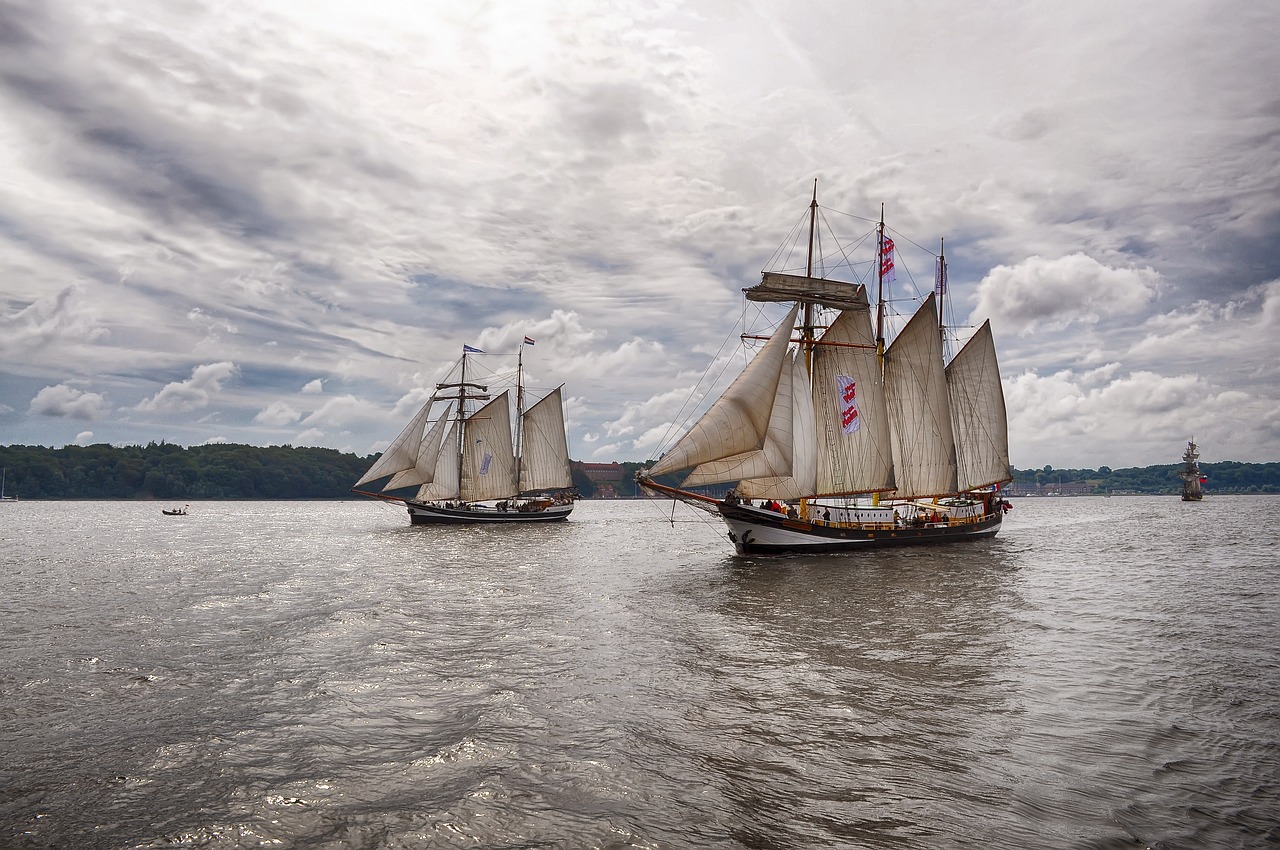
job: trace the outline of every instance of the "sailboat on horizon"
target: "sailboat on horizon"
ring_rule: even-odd
[[[1182,479],[1181,501],[1201,501],[1203,497],[1202,485],[1207,481],[1198,463],[1199,454],[1197,445],[1193,437],[1188,443],[1182,458],[1183,464],[1177,475]]]
[[[460,358],[412,420],[351,489],[359,494],[404,504],[414,525],[499,524],[559,521],[567,519],[575,506],[563,407],[562,384],[526,408],[523,366],[524,348],[535,343],[527,335],[519,346],[514,387],[494,393],[471,359],[486,352],[465,344]]]
[[[738,554],[857,551],[873,547],[973,540],[995,536],[1009,507],[998,488],[1012,479],[1008,448],[1007,417],[990,323],[985,321],[947,365],[940,302],[946,295],[946,261],[942,250],[936,257],[934,287],[892,340],[888,340],[888,284],[894,280],[895,245],[882,217],[863,241],[876,251],[863,277],[875,281],[877,296],[873,312],[865,284],[815,275],[818,208],[816,183],[808,217],[808,246],[803,274],[765,271],[759,284],[743,290],[748,301],[790,303],[790,311],[732,384],[654,464],[637,474],[637,482],[649,492],[719,515]]]

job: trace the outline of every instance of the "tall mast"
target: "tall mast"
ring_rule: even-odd
[[[935,287],[937,292],[938,306],[938,318],[939,334],[945,358],[946,341],[944,311],[944,299],[946,287],[945,239],[940,237],[940,251],[937,264]]]
[[[523,397],[522,362],[524,343],[522,338],[518,351],[518,358],[516,392],[516,422],[515,445],[515,464],[516,494],[520,492],[520,481],[522,456],[523,414],[524,416]]]
[[[467,346],[464,344],[461,362],[460,383],[458,390],[457,425],[457,440],[456,451],[458,456],[457,471],[457,489],[459,501],[462,501],[462,492],[463,470],[464,465],[463,452],[465,444],[464,426],[465,418],[465,404],[467,380],[466,372],[467,360]]]
[[[884,206],[882,202],[880,220],[877,227],[877,255],[876,260],[877,282],[877,303],[876,342],[877,358],[879,365],[883,370],[884,344],[884,320],[885,316],[884,295]]]
[[[813,310],[812,302],[804,302],[802,337],[804,341],[806,370],[811,372],[812,368]],[[816,199],[817,180],[815,177],[812,200],[810,207],[809,235],[806,265],[806,277],[813,277],[813,259],[816,222],[816,216],[818,207]]]

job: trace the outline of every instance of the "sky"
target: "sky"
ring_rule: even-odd
[[[1097,468],[1176,463],[1193,436],[1205,460],[1280,461],[1280,52],[1280,6],[1234,0],[1029,3],[834,0],[717,2],[341,0],[0,0],[0,445],[235,443],[328,447],[364,455],[385,448],[466,344],[507,356],[529,335],[524,367],[533,386],[565,385],[572,457],[585,461],[646,460],[670,441],[705,373],[742,360],[730,351],[751,320],[743,295],[804,215],[813,192],[838,223],[885,216],[900,245],[946,243],[951,313],[962,328],[990,319],[999,351],[1015,467]],[[913,264],[927,292],[931,268]]]

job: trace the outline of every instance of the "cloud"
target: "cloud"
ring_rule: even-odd
[[[1054,260],[1047,260],[1038,256],[1030,257],[1014,266],[997,265],[979,283],[971,322],[980,317],[988,317],[1025,334],[1044,326],[1062,328],[1074,323],[1094,324],[1103,315],[1122,315],[1135,313],[1152,301],[1158,292],[1161,277],[1153,268],[1110,268],[1079,252]]]
[[[7,164],[0,209],[0,391],[8,440],[67,442],[76,430],[26,408],[41,386],[93,387],[128,413],[95,422],[96,438],[123,444],[162,435],[268,444],[293,425],[362,447],[396,434],[465,343],[513,355],[523,333],[538,340],[525,354],[526,375],[539,387],[566,382],[575,444],[642,460],[675,420],[680,406],[645,403],[742,361],[717,352],[755,320],[741,298],[795,222],[804,227],[815,178],[823,214],[857,232],[884,212],[901,248],[946,237],[954,310],[992,319],[1005,375],[1067,376],[1085,411],[1103,404],[1094,370],[1115,363],[1107,380],[1150,407],[1179,392],[1238,393],[1261,424],[1278,382],[1271,282],[1280,277],[1280,116],[1278,11],[1267,5],[1141,0],[1100,30],[1095,9],[1069,3],[1018,10],[981,0],[950,16],[945,30],[920,30],[917,3],[882,8],[873,16],[857,4],[762,2],[702,8],[617,1],[482,5],[460,16],[435,3],[236,3],[50,0],[7,4],[0,72]],[[1093,435],[1036,446],[1056,466],[1094,453]],[[1241,456],[1270,447],[1260,426],[1221,436]],[[177,380],[197,364],[233,364],[239,378]],[[900,272],[927,291],[930,264],[904,260]],[[201,418],[175,435],[172,413],[199,409]],[[821,242],[819,263],[835,260],[845,245]],[[929,104],[904,121],[903,104]]]
[[[72,442],[77,445],[89,445],[94,436],[94,432],[85,430],[78,433]]]
[[[306,425],[319,425],[342,426],[352,419],[367,412],[365,406],[355,396],[349,395],[332,398],[325,402],[321,407],[304,418],[301,422]]]
[[[254,417],[254,421],[274,427],[278,427],[294,423],[301,419],[301,414],[284,401],[277,400],[272,402]]]
[[[238,373],[237,365],[228,361],[197,366],[193,369],[191,378],[185,381],[169,383],[154,396],[139,403],[136,409],[145,412],[176,413],[188,412],[206,407],[214,396],[222,390],[222,385]]]
[[[76,343],[90,343],[103,340],[109,336],[109,330],[102,326],[94,315],[91,303],[85,297],[83,286],[68,286],[53,295],[38,298],[17,310],[0,310],[0,353],[8,360],[30,357],[35,352],[61,342]]]
[[[302,431],[294,438],[293,443],[296,445],[315,445],[324,439],[325,433],[319,429],[312,428]]]
[[[103,418],[109,411],[105,395],[84,391],[62,384],[42,388],[31,401],[29,407],[30,412],[40,415],[85,420],[95,420]]]

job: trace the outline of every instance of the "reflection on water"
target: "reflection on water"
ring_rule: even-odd
[[[129,504],[5,504],[0,542],[11,563],[0,575],[0,844],[30,847],[484,846],[739,847],[1263,847],[1276,840],[1280,673],[1275,658],[1280,571],[1276,540],[1245,519],[1273,510],[1275,499],[1217,498],[1196,505],[1151,498],[1017,500],[998,538],[969,544],[835,556],[737,558],[718,527],[644,503],[580,503],[569,523],[518,528],[412,528],[403,512],[374,503],[195,503],[188,518],[161,517],[156,506]]]

